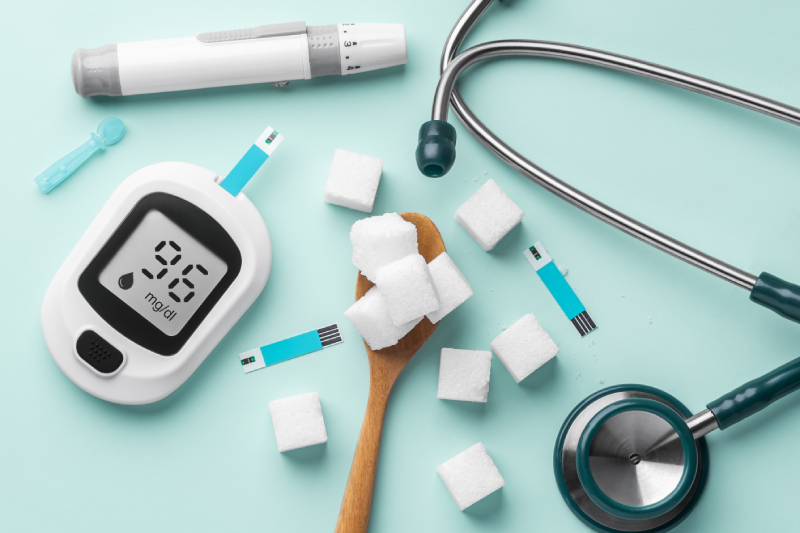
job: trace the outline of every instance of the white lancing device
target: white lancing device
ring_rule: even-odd
[[[405,64],[407,60],[405,30],[403,24],[336,24],[324,26],[308,26],[302,21],[234,30],[205,33],[190,37],[114,44],[92,49],[77,49],[72,58],[72,77],[76,92],[83,97],[99,95],[120,96],[271,82],[280,85],[289,81],[331,75],[345,75]]]

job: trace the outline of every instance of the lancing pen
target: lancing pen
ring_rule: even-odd
[[[292,22],[234,30],[204,33],[191,37],[113,44],[91,49],[78,48],[72,56],[72,77],[76,92],[83,97],[99,95],[120,96],[271,82],[276,86],[285,86],[289,81],[332,75],[345,75],[405,64],[407,59],[405,30],[403,24],[338,24],[308,27],[305,22]]]

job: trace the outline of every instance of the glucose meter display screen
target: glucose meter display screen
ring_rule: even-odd
[[[178,334],[225,275],[228,269],[227,264],[157,209],[148,212],[99,275],[99,283],[111,292],[166,335],[173,336]]]

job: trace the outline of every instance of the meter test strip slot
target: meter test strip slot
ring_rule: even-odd
[[[178,388],[196,369],[262,292],[271,271],[272,254],[270,237],[260,212],[240,190],[283,139],[269,127],[224,181],[217,173],[187,163],[171,162],[152,165],[135,172],[120,184],[57,272],[45,296],[41,313],[42,328],[48,349],[59,367],[78,387],[103,400],[124,404],[145,404],[158,401]],[[254,148],[263,153],[255,157]]]
[[[257,348],[239,354],[241,364],[245,373],[249,373],[283,361],[323,349],[343,342],[337,323],[328,326],[279,341]]]
[[[541,243],[539,241],[522,253],[531,265],[565,314],[582,337],[596,329],[596,325],[575,293]]]

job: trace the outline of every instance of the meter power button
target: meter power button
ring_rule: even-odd
[[[124,359],[122,352],[109,343],[98,334],[91,330],[85,330],[78,338],[76,344],[76,351],[78,356],[87,364],[101,374],[113,374],[122,364]]]

